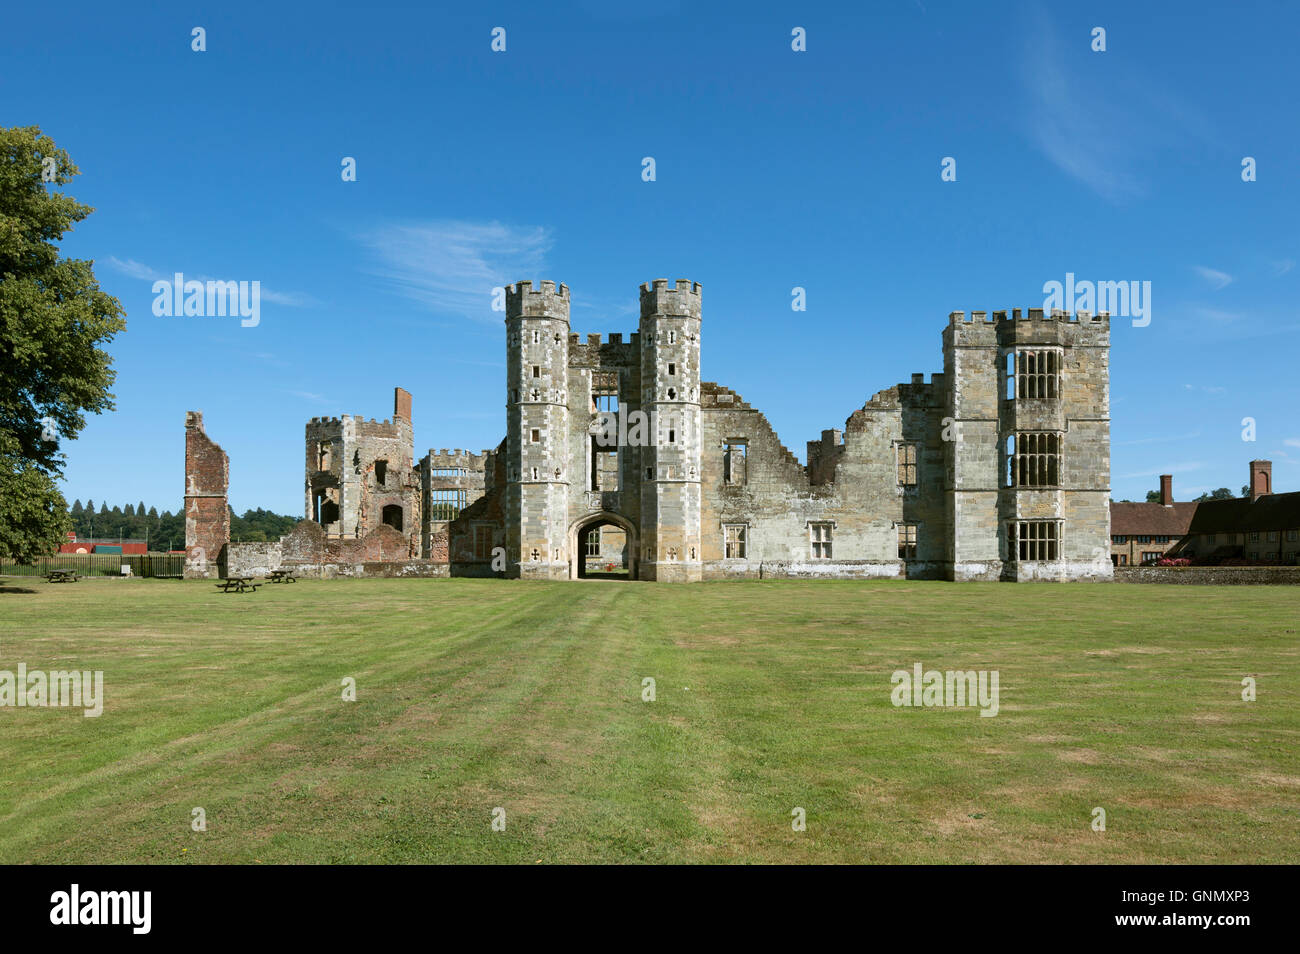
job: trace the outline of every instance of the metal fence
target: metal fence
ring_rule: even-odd
[[[123,566],[130,566],[132,576],[154,578],[182,578],[185,560],[185,555],[136,555],[102,554],[89,555],[61,554],[40,559],[31,565],[22,565],[7,561],[0,561],[0,576],[44,576],[54,569],[71,569],[84,576],[102,576],[121,577]]]

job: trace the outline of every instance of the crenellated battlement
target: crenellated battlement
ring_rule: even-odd
[[[581,340],[583,336],[572,331],[569,335],[569,344],[571,349],[582,345],[598,347],[605,345],[614,346],[636,346],[640,335],[636,332],[631,333],[628,341],[624,341],[624,332],[609,333],[607,342],[601,333],[587,333],[585,342]]]
[[[532,317],[562,320],[567,323],[569,319],[570,292],[568,286],[562,283],[557,286],[553,280],[543,280],[535,288],[532,281],[519,281],[512,285],[505,286],[506,300],[506,320]]]
[[[425,458],[430,468],[445,467],[459,467],[471,472],[481,472],[493,451],[485,450],[474,452],[458,447],[450,448],[443,447],[436,450],[431,446]]]
[[[951,312],[943,333],[945,347],[960,347],[999,348],[1042,345],[1060,347],[1109,344],[1109,312],[1093,313],[1081,310],[1076,313],[1060,310],[1045,311],[1041,308],[1015,309],[989,312],[977,309],[968,315],[962,311]]]
[[[702,284],[679,278],[673,285],[666,279],[657,279],[640,285],[640,303],[642,320],[654,317],[684,317],[700,319],[702,312]]]
[[[1064,310],[1054,309],[1048,314],[1041,308],[1013,308],[1008,317],[1008,311],[1004,310],[989,312],[982,310],[971,311],[968,318],[965,311],[950,311],[949,320],[951,325],[962,324],[995,324],[1011,321],[1024,321],[1035,320],[1069,322],[1109,323],[1110,314],[1106,312],[1094,313],[1084,310],[1074,313]]]

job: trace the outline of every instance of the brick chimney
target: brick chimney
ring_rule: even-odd
[[[412,419],[412,395],[403,388],[397,387],[394,392],[394,417],[410,422]]]
[[[1172,475],[1160,475],[1160,501],[1163,506],[1170,506],[1173,504],[1172,485]]]
[[[1250,476],[1249,489],[1252,502],[1263,496],[1271,494],[1271,461],[1265,460],[1252,460],[1250,464]]]

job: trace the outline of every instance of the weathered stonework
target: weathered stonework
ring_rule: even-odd
[[[430,449],[419,465],[423,520],[421,528],[420,552],[427,559],[447,561],[449,557],[449,523],[485,494],[494,470],[494,451],[484,450],[477,454],[457,448],[450,451],[446,448],[437,451]],[[463,558],[473,559],[471,531],[468,551]],[[494,523],[494,528],[499,532],[499,524]]]
[[[183,574],[186,579],[216,578],[219,574],[219,564],[230,535],[230,517],[227,499],[229,480],[229,464],[226,452],[206,435],[201,411],[187,411],[186,417],[185,493],[184,502],[186,541],[186,558]]]
[[[628,337],[571,334],[567,285],[524,282],[506,288],[506,437],[492,451],[432,450],[415,466],[409,394],[398,388],[391,423],[349,417],[313,420],[307,427],[307,514],[323,523],[325,540],[360,540],[385,525],[405,540],[407,557],[447,565],[449,574],[568,580],[617,560],[633,579],[671,581],[744,578],[930,578],[960,580],[1109,580],[1109,316],[1055,312],[953,312],[943,332],[943,372],[886,388],[808,446],[805,466],[781,442],[764,415],[727,387],[701,380],[702,289],[696,282],[659,280],[640,286],[640,327]],[[588,552],[587,535],[603,527],[601,542]],[[324,555],[300,563],[324,566]]]
[[[807,466],[782,445],[766,418],[732,390],[700,379],[701,288],[696,282],[659,280],[641,287],[641,326],[631,337],[569,334],[568,287],[522,282],[506,290],[508,424],[502,490],[486,485],[477,516],[485,520],[503,497],[505,576],[554,579],[581,576],[587,567],[586,534],[602,526],[620,533],[625,565],[635,579],[685,581],[715,578],[882,577],[1006,580],[1110,579],[1109,500],[1108,315],[1005,312],[952,313],[943,336],[944,372],[879,391],[845,422],[809,444]],[[1038,465],[1030,440],[1052,440],[1052,464],[1030,481],[1011,465],[1013,458]],[[646,441],[632,439],[631,419],[650,420]],[[611,429],[623,435],[612,454],[599,438]]]
[[[419,473],[413,458],[412,398],[404,389],[395,388],[393,419],[381,421],[348,415],[334,418],[314,418],[306,425],[306,472],[305,491],[306,517],[320,524],[328,535],[337,538],[359,538],[386,524],[409,538],[408,557],[420,556],[421,497]]]
[[[1114,581],[1120,583],[1146,583],[1192,585],[1300,585],[1300,567],[1290,566],[1226,566],[1168,567],[1152,566],[1140,567],[1128,566],[1115,569]]]
[[[231,543],[226,546],[220,572],[221,578],[240,577],[268,577],[271,571],[283,568],[282,546],[280,542],[257,542]]]

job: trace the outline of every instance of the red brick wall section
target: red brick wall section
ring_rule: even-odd
[[[442,563],[448,562],[449,542],[448,527],[444,526],[430,535],[430,561]]]
[[[353,564],[403,562],[410,559],[410,541],[406,535],[387,525],[382,525],[359,539],[328,539],[320,526],[311,520],[301,520],[280,542],[282,563],[287,565]]]
[[[318,564],[326,561],[326,536],[323,528],[312,520],[304,519],[294,526],[290,533],[280,539],[283,564]]]
[[[349,563],[396,562],[410,559],[410,541],[406,535],[390,526],[382,524],[359,539],[332,540],[328,542],[329,558],[327,562]]]
[[[185,578],[209,578],[218,576],[218,561],[230,535],[230,522],[227,498],[229,475],[229,462],[225,451],[205,434],[201,412],[189,411],[186,416],[185,493],[186,561],[184,572]]]

